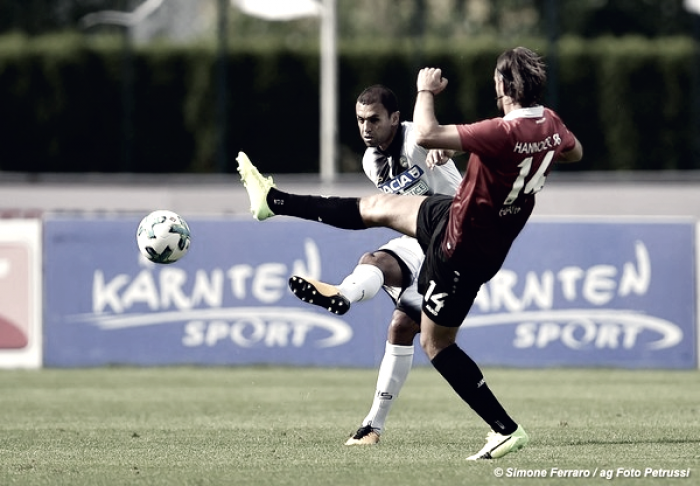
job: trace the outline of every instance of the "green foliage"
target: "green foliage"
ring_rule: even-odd
[[[661,42],[635,37],[622,38],[604,38],[583,42],[578,39],[565,39],[561,44],[561,94],[562,105],[559,110],[566,122],[584,143],[585,159],[582,164],[583,168],[601,170],[647,170],[700,168],[692,165],[691,149],[694,127],[691,112],[693,45],[691,40],[686,38],[669,38]]]
[[[318,44],[284,46],[277,38],[232,44],[224,53],[227,81],[224,99],[219,91],[219,54],[213,42],[190,45],[153,44],[146,46],[129,46],[120,35],[90,37],[62,34],[29,38],[18,34],[0,37],[0,104],[4,116],[0,120],[0,170],[28,172],[232,172],[236,153],[244,149],[264,172],[277,173],[317,172],[319,167],[320,77]],[[695,136],[690,103],[693,86],[694,45],[690,38],[649,39],[638,37],[584,39],[565,36],[559,44],[556,59],[545,40],[535,38],[518,42],[540,51],[557,70],[550,75],[549,99],[584,145],[585,159],[567,170],[680,170],[700,168],[691,151]],[[446,42],[432,37],[425,42],[410,38],[339,45],[338,116],[341,169],[357,172],[364,147],[357,134],[354,110],[356,95],[369,84],[382,83],[397,91],[404,119],[412,118],[416,70],[427,65],[440,67],[451,83],[435,102],[439,120],[444,123],[465,123],[498,115],[494,101],[492,73],[496,56],[511,44],[485,36],[462,42]],[[217,158],[218,127],[224,113],[227,167],[221,167]]]
[[[358,427],[371,402],[377,370],[249,367],[177,368],[107,368],[0,372],[0,438],[0,483],[28,485],[229,485],[387,486],[539,484],[557,486],[572,484],[607,485],[610,480],[561,478],[521,479],[495,477],[495,467],[525,470],[582,469],[590,471],[655,468],[691,470],[691,478],[678,481],[690,485],[700,469],[698,405],[700,401],[697,371],[548,369],[485,369],[489,384],[511,415],[527,429],[532,441],[524,450],[493,462],[469,463],[464,458],[482,447],[487,428],[432,368],[415,367],[391,413],[380,444],[370,447],[345,447],[344,440]],[[666,485],[670,479],[614,477],[614,484],[621,486]]]
[[[403,0],[395,1],[357,0],[336,0],[338,28],[341,38],[354,40],[369,38],[425,37],[427,33],[438,33],[442,38],[455,40],[490,34],[511,40],[526,35],[546,36],[553,19],[559,32],[590,38],[602,35],[624,35],[634,33],[651,37],[688,34],[691,30],[692,19],[684,7],[684,0],[497,0]],[[9,0],[0,3],[0,34],[17,31],[38,35],[78,28],[80,20],[87,14],[105,10],[132,11],[145,0]],[[286,22],[270,22],[246,15],[230,4],[228,11],[230,37],[237,39],[278,37],[288,43],[318,38],[318,18],[307,18]],[[217,0],[178,0],[198,5],[202,15],[210,14],[210,23],[214,25]],[[160,7],[160,14],[178,15],[178,2],[169,1]]]

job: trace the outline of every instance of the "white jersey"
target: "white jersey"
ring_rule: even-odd
[[[396,194],[419,195],[441,194],[454,195],[463,178],[452,160],[429,170],[426,161],[428,150],[416,144],[413,122],[402,122],[388,150],[384,152],[375,147],[368,147],[363,157],[363,168],[368,178],[383,192]],[[403,261],[407,270],[411,273],[409,285],[405,288],[384,286],[385,290],[394,301],[397,307],[419,323],[422,297],[417,290],[417,278],[425,255],[415,239],[407,236],[402,236],[391,240],[378,249],[390,252]]]
[[[451,159],[443,165],[431,169],[427,167],[426,159],[428,150],[416,144],[413,122],[403,121],[400,126],[391,144],[385,152],[376,147],[368,147],[363,157],[363,168],[368,178],[381,190],[386,193],[420,195],[441,194],[454,195],[462,179],[462,176]]]

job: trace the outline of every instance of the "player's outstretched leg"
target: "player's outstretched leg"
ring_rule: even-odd
[[[345,314],[350,308],[350,301],[344,296],[340,292],[337,287],[313,279],[296,276],[292,276],[289,280],[289,286],[295,296],[307,303],[317,305],[326,309],[334,314],[341,315]]]
[[[467,458],[467,460],[481,460],[496,459],[504,456],[509,453],[517,451],[525,446],[529,442],[529,437],[520,424],[514,433],[505,435],[492,431],[487,435],[487,441],[485,446],[477,453]]]
[[[360,211],[360,198],[305,195],[286,193],[277,189],[272,177],[263,177],[244,152],[240,152],[237,158],[238,164],[238,170],[249,197],[251,205],[251,212],[257,220],[262,221],[276,215],[285,215],[322,223],[339,228],[356,230],[368,228]]]
[[[256,220],[262,221],[275,215],[269,207],[267,201],[267,196],[271,188],[275,187],[272,177],[263,177],[244,152],[239,152],[237,159],[238,165],[238,170],[249,197],[251,205],[250,210]]]

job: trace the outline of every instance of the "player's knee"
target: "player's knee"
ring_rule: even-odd
[[[372,265],[378,267],[383,270],[390,266],[397,265],[393,256],[384,251],[375,251],[373,252],[368,252],[363,254],[359,260],[358,264],[367,264]]]
[[[455,344],[457,332],[459,328],[444,327],[438,326],[428,326],[420,336],[420,344],[427,357],[431,360],[443,350],[452,345]]]
[[[383,251],[374,251],[376,252],[366,253],[360,258],[359,264],[368,264],[377,267],[382,273],[384,277],[384,284],[390,286],[402,286],[404,279],[403,271],[401,266],[397,259],[390,253]]]
[[[391,344],[402,345],[408,346],[413,344],[414,337],[420,332],[420,326],[402,311],[396,310],[392,316],[388,331],[388,339]]]
[[[363,220],[368,227],[385,225],[389,219],[386,213],[387,194],[374,194],[374,195],[363,197],[360,201],[360,208]]]
[[[368,252],[363,254],[360,258],[358,262],[358,264],[367,264],[377,266],[377,256],[375,252]]]
[[[420,344],[422,349],[428,358],[428,359],[432,360],[437,354],[440,350],[436,347],[436,343],[425,334],[421,334],[420,339]]]

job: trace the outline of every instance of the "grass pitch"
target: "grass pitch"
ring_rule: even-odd
[[[487,381],[510,413],[531,435],[530,446],[496,461],[473,463],[463,459],[482,447],[487,428],[459,399],[432,368],[414,368],[389,420],[380,445],[369,447],[347,447],[342,444],[359,425],[370,406],[377,370],[245,367],[233,368],[117,368],[72,370],[0,371],[0,485],[270,485],[319,486],[400,485],[404,486],[609,484],[624,485],[695,485],[700,481],[700,373],[696,371],[554,370],[485,369]],[[675,472],[690,478],[653,477]]]

